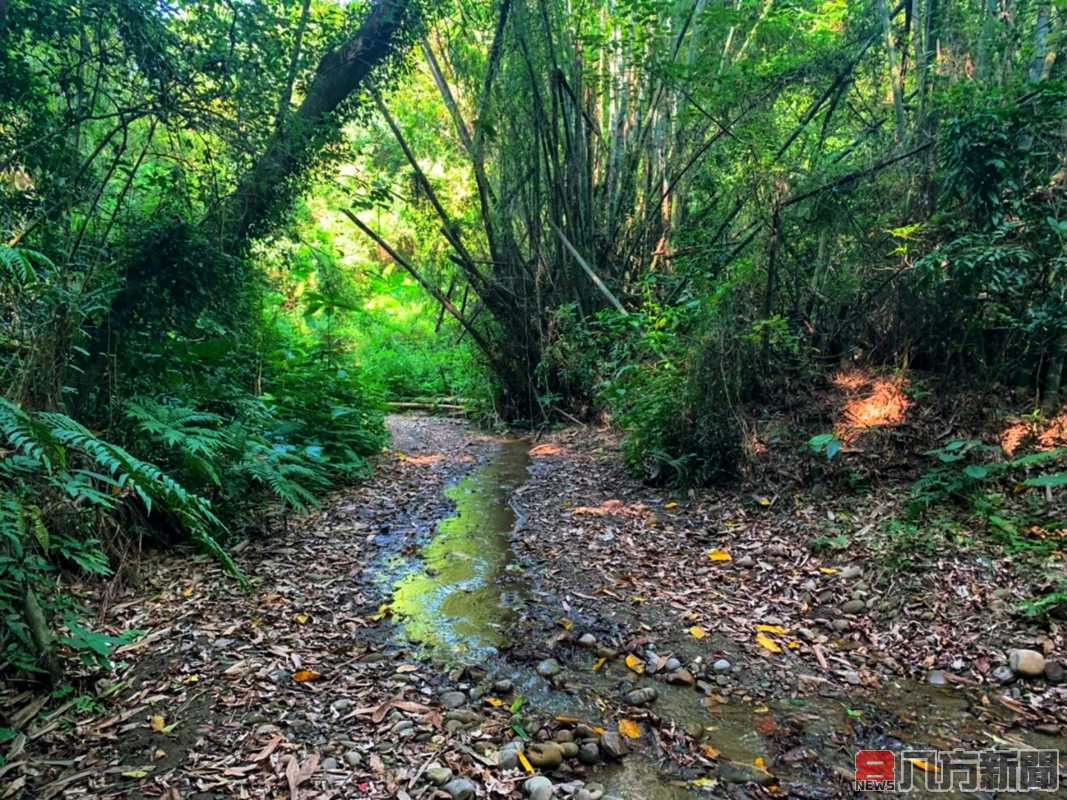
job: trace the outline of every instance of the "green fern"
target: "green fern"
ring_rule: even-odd
[[[139,397],[126,402],[125,412],[128,419],[135,423],[137,430],[150,440],[178,453],[185,462],[185,466],[206,477],[217,486],[222,485],[216,463],[220,455],[229,445],[225,434],[217,428],[225,421],[219,415],[176,404],[165,404],[149,398]]]
[[[7,245],[0,244],[0,280],[6,280],[21,288],[30,287],[38,281],[38,275],[34,266],[35,262],[54,272],[56,267],[48,258],[39,252],[22,248],[14,248]]]
[[[324,472],[289,449],[282,446],[273,446],[250,437],[244,441],[243,457],[234,467],[234,474],[267,489],[279,499],[297,511],[305,512],[317,504],[315,491],[322,491],[330,484]]]
[[[30,460],[37,463],[50,484],[63,489],[70,497],[108,508],[115,504],[107,494],[96,490],[94,484],[100,482],[117,490],[119,494],[130,493],[138,497],[150,515],[155,507],[173,516],[186,531],[243,583],[244,579],[236,565],[214,536],[214,531],[225,532],[225,527],[212,511],[210,501],[189,491],[156,465],[139,459],[117,445],[100,439],[78,422],[63,414],[52,412],[29,413],[9,401],[0,399],[0,436]],[[71,452],[86,460],[95,472],[82,469],[67,471],[67,465]]]

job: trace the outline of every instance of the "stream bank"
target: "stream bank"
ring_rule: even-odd
[[[857,535],[852,550],[815,558],[806,550],[805,516],[776,517],[737,493],[675,497],[632,481],[620,471],[611,433],[575,428],[532,442],[487,436],[450,419],[394,417],[394,444],[369,482],[339,495],[281,535],[248,542],[236,553],[255,590],[245,596],[207,559],[190,572],[188,558],[164,557],[145,562],[145,583],[108,599],[106,624],[112,629],[138,628],[146,634],[118,654],[127,663],[90,693],[92,708],[74,705],[25,726],[30,733],[4,772],[20,783],[8,797],[341,798],[522,797],[529,776],[508,744],[522,739],[528,759],[560,767],[541,770],[559,797],[617,796],[627,800],[784,795],[806,798],[852,797],[853,756],[857,749],[1033,747],[1063,750],[1064,690],[1049,679],[986,681],[978,663],[1007,641],[1043,647],[1051,663],[1063,650],[1059,631],[1031,631],[991,613],[985,638],[958,632],[952,646],[920,615],[926,636],[909,647],[895,647],[891,627],[914,624],[906,613],[889,620],[873,613],[886,596],[906,609],[920,599],[936,609],[944,594],[886,590],[876,563]],[[822,608],[863,598],[864,611],[831,615]],[[6,710],[24,707],[28,697],[7,692],[0,703]],[[100,587],[85,586],[85,601],[99,604]],[[844,500],[823,503],[822,519]],[[971,580],[968,592],[994,591]],[[944,662],[923,663],[934,650]]]

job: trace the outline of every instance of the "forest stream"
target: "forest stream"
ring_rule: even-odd
[[[558,594],[533,588],[531,571],[538,567],[517,557],[512,538],[531,535],[514,494],[527,482],[532,443],[527,439],[505,438],[492,442],[485,460],[443,491],[456,509],[436,526],[420,549],[388,547],[375,568],[379,582],[390,596],[397,644],[416,643],[425,658],[454,669],[472,668],[483,685],[469,692],[471,701],[489,698],[495,688],[505,689],[508,704],[519,696],[523,705],[561,721],[600,720],[608,697],[628,699],[632,691],[656,692],[645,718],[661,730],[686,731],[710,742],[704,751],[737,766],[727,768],[726,783],[774,785],[752,766],[774,760],[779,772],[794,779],[789,791],[796,797],[834,797],[849,766],[844,744],[850,738],[870,749],[929,751],[952,739],[969,723],[968,703],[958,693],[909,680],[897,680],[877,693],[832,691],[762,703],[708,703],[706,697],[666,671],[656,682],[641,680],[629,667],[597,666],[608,651],[575,636],[585,651],[558,672],[555,658],[534,663],[513,656],[518,619],[542,618],[549,627],[562,607]],[[692,797],[719,784],[718,780],[701,779],[672,758],[677,755],[653,739],[651,748],[633,746],[632,751],[593,770],[587,798],[602,791],[649,800]],[[1061,747],[1064,741],[1027,734],[1015,741],[1036,748]],[[407,419],[392,419],[395,440],[411,443]],[[653,644],[646,653],[650,672],[662,661]],[[569,774],[562,791],[577,793],[583,782]],[[658,668],[682,670],[680,659],[670,656]],[[566,631],[578,633],[564,616]],[[700,655],[692,671],[700,670]]]
[[[1005,693],[942,672],[890,671],[897,658],[856,643],[878,639],[813,632],[783,604],[755,606],[766,639],[751,643],[752,617],[744,605],[766,593],[754,582],[727,592],[723,567],[698,565],[708,544],[694,524],[698,508],[670,517],[678,503],[661,492],[612,473],[610,439],[591,429],[568,429],[539,440],[489,435],[451,418],[394,415],[389,421],[393,443],[367,482],[335,494],[317,513],[287,522],[291,535],[251,541],[235,550],[253,588],[247,595],[208,560],[190,574],[187,559],[164,555],[147,562],[141,587],[128,587],[106,610],[109,625],[143,632],[138,640],[119,649],[120,679],[98,685],[97,701],[65,725],[44,721],[31,731],[21,763],[38,781],[36,797],[218,798],[236,796],[311,798],[439,798],[508,797],[646,800],[709,797],[853,798],[855,751],[880,749],[928,766],[934,750],[1064,750],[1058,726],[1042,721],[1018,685]],[[641,563],[645,584],[628,570]]]

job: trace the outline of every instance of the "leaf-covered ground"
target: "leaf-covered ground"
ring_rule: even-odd
[[[880,482],[862,468],[853,475],[798,457],[756,467],[744,487],[676,495],[635,482],[621,469],[616,435],[604,429],[573,428],[530,441],[529,480],[510,498],[519,518],[511,543],[508,584],[521,583],[499,653],[464,665],[464,654],[410,644],[389,605],[396,563],[414,563],[453,507],[442,490],[500,454],[500,442],[453,420],[405,416],[391,420],[395,442],[367,483],[337,495],[320,511],[245,543],[235,555],[254,586],[246,595],[208,559],[147,555],[120,588],[85,586],[81,592],[111,632],[137,628],[144,635],[121,651],[116,675],[80,686],[81,695],[52,701],[11,685],[0,698],[7,726],[21,733],[5,746],[0,797],[332,798],[522,797],[528,769],[499,750],[512,739],[555,740],[567,751],[561,768],[546,770],[559,796],[649,798],[783,794],[813,798],[852,796],[852,753],[862,747],[986,748],[1029,745],[1064,749],[1067,689],[1049,677],[1001,679],[1010,648],[1032,648],[1057,664],[1067,651],[1059,621],[1031,622],[1015,611],[1036,590],[1035,566],[959,522],[924,531],[933,548],[893,532],[907,496],[906,465]],[[588,764],[572,757],[570,743],[597,746]],[[542,762],[551,746],[526,746],[532,760]],[[773,425],[756,433],[775,451]],[[852,438],[846,446],[862,455],[864,443]]]

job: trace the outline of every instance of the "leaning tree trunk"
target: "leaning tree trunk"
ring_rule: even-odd
[[[274,131],[263,153],[238,181],[235,190],[221,202],[218,208],[199,223],[201,230],[211,238],[219,252],[241,258],[252,239],[268,230],[277,213],[286,207],[318,151],[339,128],[338,110],[365,87],[372,72],[409,46],[420,22],[421,0],[375,0],[359,28],[342,45],[322,56],[300,106],[291,112],[282,105],[276,114]],[[144,307],[156,301],[152,293],[152,275],[126,274],[126,282],[111,306],[110,325],[99,328],[95,343],[100,352],[106,352],[108,336],[120,334]],[[192,301],[206,303],[219,287],[211,284],[209,273],[201,276],[201,297],[206,299]],[[185,308],[188,318],[196,317],[197,308]],[[282,103],[287,106],[287,91],[282,91]]]
[[[273,212],[284,206],[291,197],[294,179],[303,173],[309,162],[331,131],[334,112],[347,100],[363,89],[372,70],[400,50],[418,15],[418,3],[410,0],[376,0],[359,30],[341,46],[323,56],[299,108],[293,114],[279,116],[279,124],[265,151],[239,182],[235,191],[226,199],[215,223],[219,226],[220,242],[227,251],[239,254],[253,237],[265,230]]]

